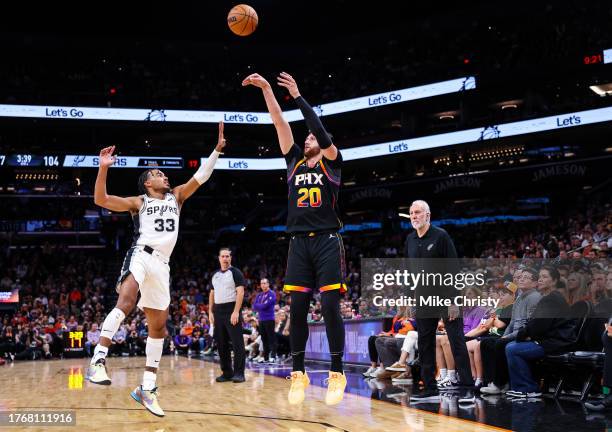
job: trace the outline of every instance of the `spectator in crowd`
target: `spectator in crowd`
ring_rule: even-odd
[[[206,341],[202,334],[202,329],[197,326],[193,328],[191,339],[192,337],[191,347],[190,345],[190,350],[195,352],[197,356],[201,356],[204,352],[206,347]]]
[[[276,303],[276,296],[274,292],[270,290],[270,284],[268,278],[262,278],[260,281],[261,292],[257,294],[252,306],[254,311],[258,312],[260,334],[263,344],[263,357],[269,361],[273,361],[277,355],[277,341],[274,333],[275,320],[274,307]]]
[[[605,330],[602,336],[603,345],[605,354],[604,363],[603,385],[609,388],[612,388],[612,325],[606,323],[604,326]],[[584,404],[587,409],[596,411],[611,410],[612,408],[612,394],[608,394],[604,399],[596,401],[588,401]]]
[[[377,338],[390,337],[394,337],[404,326],[403,320],[408,319],[408,308],[401,308],[393,318],[389,331],[383,331],[375,335],[368,336],[368,348],[371,365],[363,374],[365,378],[372,378],[382,376],[385,369],[380,359],[376,344]],[[393,364],[389,364],[386,366],[390,366]]]
[[[508,389],[507,385],[509,378],[507,361],[505,353],[505,346],[514,340],[519,331],[526,323],[531,316],[542,296],[536,289],[538,284],[539,273],[535,268],[528,267],[521,270],[518,280],[518,286],[520,293],[515,302],[512,311],[511,321],[505,329],[502,338],[489,338],[481,340],[480,347],[483,364],[484,380],[488,385],[479,389],[482,394],[499,394]]]
[[[111,346],[109,349],[109,354],[114,354],[120,357],[123,353],[128,351],[127,342],[127,330],[125,324],[121,324],[119,328],[111,340]]]
[[[449,389],[458,388],[459,382],[455,369],[455,363],[449,340],[447,334],[441,334],[436,336],[436,353],[437,363],[440,370],[440,374],[437,385],[439,389]],[[481,331],[478,327],[487,313],[486,309],[476,306],[462,307],[463,323],[463,329],[465,340],[468,341],[479,335]],[[465,289],[464,295],[466,299],[473,300],[482,297],[482,292],[473,286]]]
[[[85,350],[88,356],[91,357],[93,353],[92,349],[99,343],[100,333],[97,323],[93,323],[90,330],[87,332],[85,346]]]
[[[192,342],[192,338],[186,334],[186,330],[184,328],[180,330],[180,335],[175,336],[174,343],[175,348],[176,352],[181,353],[187,355],[190,348]]]
[[[0,334],[0,358],[4,358],[8,357],[10,360],[14,360],[16,351],[16,336],[11,325],[6,325]]]
[[[510,377],[510,390],[506,393],[509,397],[526,398],[541,397],[541,392],[539,386],[533,376],[530,363],[547,355],[562,352],[572,344],[575,338],[575,324],[571,317],[570,307],[561,291],[563,286],[559,283],[559,272],[553,267],[546,266],[541,268],[539,273],[538,290],[542,296],[526,325],[518,330],[515,340],[506,345],[506,354]]]
[[[584,300],[588,298],[587,289],[586,276],[579,272],[572,272],[568,274],[566,281],[566,286],[567,300],[570,305],[576,303],[577,301]]]
[[[517,288],[517,285],[513,282],[508,281],[502,285],[498,295],[499,303],[497,308],[483,321],[479,325],[478,329],[480,334],[476,338],[471,340],[466,343],[470,357],[472,371],[475,381],[475,385],[476,389],[480,389],[483,385],[483,367],[482,356],[480,348],[481,341],[486,338],[500,338],[506,326],[510,323],[511,319],[513,305]],[[520,271],[514,272],[518,276]]]
[[[406,369],[405,364],[403,369],[398,363],[405,338],[411,332],[415,332],[417,323],[410,308],[404,307],[398,313],[399,317],[396,321],[392,323],[392,328],[390,333],[376,338],[375,343],[376,351],[382,365],[372,374],[374,378],[381,379],[395,379],[393,378],[409,379],[410,375]],[[418,334],[410,336],[418,336]]]
[[[275,334],[277,342],[277,352],[285,356],[290,353],[289,337],[290,325],[290,319],[287,313],[283,308],[276,314],[275,321]]]

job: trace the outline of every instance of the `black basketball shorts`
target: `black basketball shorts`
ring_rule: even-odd
[[[341,294],[347,291],[345,283],[345,253],[342,238],[338,232],[314,232],[301,234],[291,234],[289,246],[284,292],[296,291],[310,293],[317,289],[321,292],[339,289]]]

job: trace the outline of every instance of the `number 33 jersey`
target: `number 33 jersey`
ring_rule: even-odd
[[[339,230],[342,226],[339,216],[338,202],[341,179],[341,169],[342,157],[339,151],[336,159],[332,161],[323,157],[314,167],[310,168],[307,163],[302,151],[295,143],[285,157],[287,168],[288,196],[289,200],[288,207],[287,233],[312,232],[330,230]]]
[[[134,237],[133,246],[149,246],[170,258],[177,240],[179,225],[179,218],[180,212],[178,204],[174,195],[170,193],[166,193],[163,199],[152,198],[146,195],[142,195],[143,203],[139,213],[133,215],[134,231]]]

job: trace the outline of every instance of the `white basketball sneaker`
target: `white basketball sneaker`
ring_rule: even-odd
[[[111,381],[107,374],[107,370],[105,364],[105,359],[99,359],[94,365],[90,365],[87,372],[86,379],[95,384],[104,385],[110,385]]]
[[[153,414],[159,417],[165,416],[164,412],[160,406],[158,400],[158,392],[156,387],[151,390],[142,390],[142,384],[133,390],[130,394],[133,399],[144,406],[145,408]]]

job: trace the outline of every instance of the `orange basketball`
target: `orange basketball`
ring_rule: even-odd
[[[233,7],[228,14],[227,21],[230,30],[237,35],[242,36],[248,36],[254,32],[258,24],[258,17],[256,11],[251,6],[244,4],[240,4]]]

